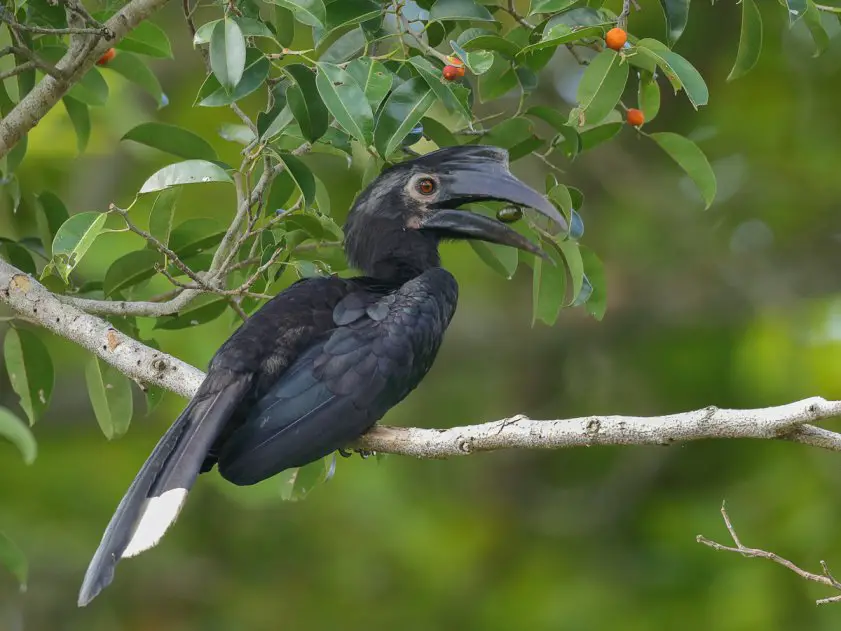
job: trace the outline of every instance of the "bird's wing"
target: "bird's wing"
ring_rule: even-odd
[[[254,484],[291,467],[301,466],[346,446],[365,432],[391,408],[415,388],[431,366],[455,307],[457,288],[451,276],[440,268],[421,275],[385,298],[351,294],[336,307],[334,318],[343,324],[324,336],[302,353],[274,385],[251,409],[244,423],[226,439],[219,452],[219,470],[223,477],[238,485]]]
[[[208,374],[195,396],[158,443],[130,486],[118,507],[87,570],[79,596],[80,607],[87,604],[112,581],[116,564],[122,558],[134,556],[156,544],[177,517],[189,491],[218,436],[237,423],[237,413],[254,400],[255,392],[275,381],[312,339],[335,327],[332,317],[334,306],[355,287],[347,281],[333,277],[309,279],[296,283],[270,301],[247,321],[218,351],[211,362]]]

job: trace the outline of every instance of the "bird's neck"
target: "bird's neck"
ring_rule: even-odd
[[[349,262],[370,277],[401,283],[416,277],[431,268],[440,266],[440,257],[438,251],[438,240],[434,235],[396,225],[391,222],[373,222],[366,225],[364,229],[347,232],[345,246]]]

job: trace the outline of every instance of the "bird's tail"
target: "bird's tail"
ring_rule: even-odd
[[[199,391],[158,443],[130,486],[107,527],[100,544],[87,570],[78,598],[78,606],[85,606],[99,594],[113,579],[115,567],[120,559],[134,556],[156,545],[166,531],[176,519],[191,487],[195,481],[207,453],[223,426],[247,392],[250,380],[242,376],[217,387],[206,378]]]

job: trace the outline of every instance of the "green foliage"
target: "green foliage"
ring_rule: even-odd
[[[196,284],[215,257],[228,266],[219,281],[228,294],[208,292],[178,311],[140,323],[132,318],[115,319],[115,325],[135,336],[142,329],[154,346],[171,332],[206,326],[228,327],[296,278],[328,273],[350,274],[341,248],[341,221],[349,200],[334,193],[331,166],[337,159],[353,166],[355,194],[386,166],[418,153],[456,144],[487,143],[507,148],[515,171],[540,162],[555,173],[543,190],[570,221],[570,234],[557,234],[528,213],[511,225],[544,247],[546,260],[488,243],[470,243],[477,257],[503,278],[532,273],[532,321],[554,325],[563,309],[580,307],[599,321],[605,316],[608,296],[603,262],[583,242],[587,209],[573,179],[570,163],[597,149],[608,155],[610,143],[648,136],[690,178],[708,208],[716,201],[716,175],[698,144],[664,126],[679,103],[670,97],[668,86],[697,110],[709,102],[708,84],[689,59],[672,49],[690,26],[688,0],[660,0],[666,27],[642,39],[634,33],[634,14],[622,17],[599,1],[543,0],[517,3],[516,16],[500,3],[459,0],[389,2],[370,0],[238,0],[203,7],[192,45],[208,55],[207,73],[194,79],[196,108],[236,108],[247,120],[207,109],[193,110],[197,130],[203,117],[218,119],[219,139],[176,125],[166,109],[153,120],[119,128],[127,152],[142,144],[182,159],[140,176],[135,199],[124,212],[69,211],[55,193],[32,186],[49,186],[49,178],[17,181],[16,173],[30,158],[25,138],[3,164],[4,190],[38,237],[21,238],[17,226],[0,245],[0,254],[23,271],[40,275],[56,293],[112,300],[164,301],[167,294]],[[114,98],[116,73],[151,97],[159,110],[169,103],[158,79],[174,56],[169,37],[162,27],[146,20],[117,44],[117,57],[86,72],[62,100],[81,154],[92,142],[92,124]],[[4,353],[11,384],[31,425],[48,407],[53,385],[53,362],[38,335],[17,327],[6,332]],[[109,440],[125,434],[131,421],[133,395],[130,381],[92,356],[84,372],[95,418]],[[759,62],[770,10],[753,0],[742,0],[739,47],[728,80],[744,77]],[[819,55],[831,42],[821,17],[827,8],[810,0],[782,0],[790,24],[810,34]],[[584,67],[569,104],[550,91],[542,70],[569,50]],[[286,473],[282,496],[297,500],[329,477],[333,465],[326,460]],[[5,409],[0,409],[0,435],[14,442],[29,463],[35,456],[35,443],[27,427]],[[193,214],[177,201],[187,184],[221,184],[219,203]],[[67,28],[65,11],[48,3],[30,0],[18,18],[32,25]],[[0,110],[5,116],[38,77],[29,72],[0,83]],[[69,37],[37,33],[28,40],[41,58],[53,64],[68,51]],[[79,266],[84,257],[112,235],[118,251],[98,273]],[[628,45],[618,52],[603,47],[605,31],[630,20]],[[5,539],[0,538],[0,556],[24,583],[27,569]],[[638,131],[623,123],[623,113],[634,101],[646,117],[646,126]],[[444,64],[464,64],[467,76],[451,82],[441,78]],[[266,185],[241,209],[231,203],[236,189],[249,195],[261,181]],[[235,209],[247,215],[225,240]],[[160,392],[151,389],[148,398],[156,405]],[[105,20],[115,12],[113,7],[95,17]],[[475,208],[494,217],[499,208]]]
[[[54,374],[52,362],[48,351],[37,335],[27,330],[10,329],[5,336],[4,345],[4,358],[12,387],[20,399],[20,403],[30,421],[30,425],[34,425],[48,406],[54,383]]]

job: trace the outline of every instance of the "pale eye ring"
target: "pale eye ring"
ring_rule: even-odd
[[[430,196],[434,194],[437,189],[437,183],[433,178],[429,177],[423,177],[418,180],[415,185],[417,191],[421,194],[425,196]]]

